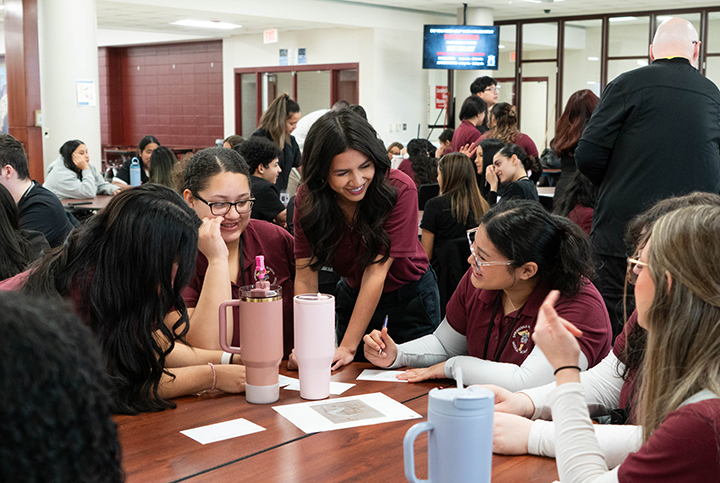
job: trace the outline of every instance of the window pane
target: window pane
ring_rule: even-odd
[[[330,71],[304,71],[302,72],[297,72],[297,83],[298,97],[297,101],[300,106],[302,113],[307,114],[317,110],[330,108]]]
[[[486,74],[496,78],[514,78],[516,66],[516,25],[504,25],[500,27],[499,56],[498,71],[485,71],[488,72],[494,72]]]
[[[609,47],[608,54],[610,57],[621,56],[644,56],[648,55],[649,49],[649,17],[640,17],[625,16],[621,17],[611,17],[609,28]]]
[[[256,107],[257,109],[256,73],[241,74],[241,100],[240,98],[241,108],[242,131],[240,134],[246,139],[250,137],[256,128]]]
[[[715,56],[713,57],[708,57],[706,60],[706,77],[714,82],[718,86],[720,87],[720,57]]]
[[[524,24],[522,32],[522,50],[523,60],[536,59],[556,59],[557,53],[557,43],[558,25],[556,21],[551,23],[540,23]]]
[[[710,12],[708,16],[708,24],[709,22],[707,41],[707,53],[720,53],[720,12]]]
[[[556,93],[557,65],[554,61],[545,63],[537,63],[523,64],[522,77],[522,102],[520,116],[520,127],[521,131],[531,137],[540,152],[547,146],[554,135]]]
[[[636,69],[636,68],[648,65],[648,60],[637,59],[639,60],[608,60],[608,83],[614,79],[621,74],[628,71]]]
[[[596,95],[600,96],[601,44],[601,35],[602,19],[574,21],[565,23],[565,33],[563,83],[563,98],[562,103],[559,107],[561,112],[567,101],[573,93],[583,89],[591,89]]]

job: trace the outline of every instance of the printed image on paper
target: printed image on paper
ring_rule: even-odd
[[[331,402],[327,404],[323,405],[312,406],[312,409],[335,424],[339,424],[369,419],[375,419],[387,416],[374,408],[359,400],[353,399],[339,403]]]

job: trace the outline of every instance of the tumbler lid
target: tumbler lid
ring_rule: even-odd
[[[270,285],[268,290],[259,289],[254,285],[240,286],[239,293],[239,299],[246,302],[270,302],[280,300],[282,299],[282,288],[277,285]]]
[[[466,416],[474,416],[486,413],[494,410],[494,393],[487,389],[474,386],[470,386],[463,389],[454,388],[442,389],[432,389],[429,394],[428,409],[432,411],[447,415]]]
[[[318,293],[309,293],[305,294],[301,294],[294,297],[294,301],[295,300],[302,303],[315,303],[320,302],[320,303],[329,301],[334,299],[333,295]]]

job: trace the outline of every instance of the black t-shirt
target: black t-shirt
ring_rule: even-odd
[[[513,182],[512,182],[499,186],[497,193],[492,191],[488,193],[488,201],[491,206],[498,203],[498,197],[500,201],[512,199],[524,199],[528,200],[539,201],[537,189],[534,182],[526,177],[525,177]]]
[[[130,171],[129,171],[132,160],[132,158],[126,160],[120,168],[119,168],[115,177],[123,181],[129,185],[130,183]],[[141,159],[140,161],[141,173],[141,184],[148,182],[149,178],[146,172],[146,168]]]
[[[424,211],[422,221],[420,227],[434,234],[434,247],[439,247],[446,241],[465,237],[468,229],[475,228],[477,224],[473,215],[469,216],[468,225],[460,224],[451,212],[451,198],[448,196],[438,196],[427,201]]]
[[[279,192],[276,186],[264,179],[256,176],[251,176],[253,197],[256,199],[252,209],[251,218],[273,222],[274,218],[286,208],[279,198]]]
[[[282,170],[275,184],[279,192],[287,189],[289,176],[292,168],[300,166],[300,150],[297,142],[294,137],[295,136],[289,135],[290,142],[286,143],[279,157],[278,158],[279,164]],[[269,132],[259,127],[253,134],[253,136],[257,136],[264,137],[273,142],[275,142]]]
[[[33,180],[33,186],[19,201],[17,205],[20,218],[20,228],[37,231],[42,233],[51,247],[56,247],[62,244],[73,226],[70,222],[65,210],[57,196],[37,182]]]

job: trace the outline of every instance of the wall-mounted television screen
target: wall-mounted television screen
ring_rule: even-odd
[[[423,69],[470,70],[485,69],[498,70],[499,29],[497,26],[470,26],[448,25],[424,25]]]

